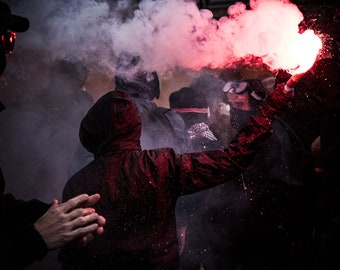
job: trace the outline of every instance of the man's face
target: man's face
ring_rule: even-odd
[[[232,91],[233,92],[229,92],[227,98],[228,96],[228,103],[229,103],[231,107],[242,110],[246,111],[250,111],[252,109],[250,105],[248,92],[241,94],[237,94]]]

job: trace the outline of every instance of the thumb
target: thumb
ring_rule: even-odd
[[[54,199],[52,202],[50,209],[58,208],[59,204],[57,199]]]

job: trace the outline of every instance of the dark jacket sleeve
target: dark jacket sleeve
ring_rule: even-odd
[[[0,236],[1,245],[0,248],[0,269],[20,269],[25,267],[29,265],[38,260],[40,261],[44,258],[47,253],[47,247],[44,241],[39,233],[35,229],[33,223],[30,223],[17,227],[10,231],[5,232],[1,231]]]
[[[293,97],[293,91],[289,92],[283,92],[284,85],[279,85],[267,98],[260,110],[260,115],[251,117],[246,127],[239,132],[226,149],[222,150],[218,150],[179,155],[178,165],[179,164],[180,193],[187,194],[215,186],[229,180],[233,179],[246,170],[250,168],[258,151],[267,143],[273,132],[272,125],[272,121],[276,119],[281,112],[288,107]]]
[[[1,221],[0,230],[0,269],[20,269],[32,263],[37,260],[42,260],[45,256],[47,252],[47,246],[39,233],[34,229],[34,222],[47,211],[49,205],[45,203],[35,200],[25,202],[25,201],[15,199],[11,194],[2,194],[0,201]]]

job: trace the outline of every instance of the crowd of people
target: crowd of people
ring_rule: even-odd
[[[161,85],[156,71],[149,72],[143,69],[143,60],[138,54],[123,52],[117,58],[114,89],[106,93],[96,101],[82,88],[89,72],[84,64],[72,57],[55,61],[51,68],[48,87],[38,94],[40,107],[26,105],[25,110],[38,114],[43,111],[44,119],[40,118],[30,127],[47,126],[45,135],[50,139],[45,153],[63,152],[59,159],[46,156],[40,160],[34,158],[29,162],[40,162],[42,168],[63,168],[62,204],[55,198],[50,204],[37,200],[21,200],[5,192],[6,173],[0,172],[1,188],[0,211],[2,222],[0,229],[0,269],[22,269],[44,259],[50,250],[59,250],[57,265],[62,269],[157,269],[206,270],[225,269],[229,270],[340,269],[340,260],[337,254],[340,239],[339,178],[339,60],[338,55],[320,60],[293,86],[285,84],[292,76],[282,70],[271,74],[275,81],[269,88],[262,78],[251,78],[243,73],[241,67],[205,72],[169,95],[169,108],[160,107],[153,101],[161,96]],[[12,14],[8,5],[0,0],[0,27],[2,38],[0,45],[0,69],[2,74],[6,67],[6,55],[12,53],[16,32],[25,32],[29,27],[28,19]],[[42,189],[47,190],[55,181],[52,174]],[[6,138],[11,130],[6,125],[1,138]],[[5,109],[5,104],[0,103],[0,110]],[[79,127],[79,142],[76,137]]]

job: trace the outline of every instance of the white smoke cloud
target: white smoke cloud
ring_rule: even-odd
[[[251,8],[247,10],[245,4],[238,2],[233,5],[226,11],[226,15],[218,20],[214,19],[211,10],[199,10],[195,1],[175,0],[141,1],[130,17],[124,18],[120,12],[129,8],[130,1],[118,1],[113,8],[108,3],[94,0],[72,1],[46,1],[29,0],[18,2],[17,11],[29,18],[31,22],[30,35],[26,34],[21,37],[22,46],[26,48],[37,48],[52,58],[61,57],[72,54],[93,65],[97,69],[114,74],[115,58],[122,51],[137,53],[141,56],[147,69],[163,72],[179,67],[198,70],[204,67],[220,68],[229,66],[235,61],[250,54],[260,57],[273,69],[281,68],[286,69],[294,68],[298,63],[286,55],[292,40],[299,30],[298,25],[304,17],[297,6],[286,0],[251,0],[249,4]]]
[[[112,52],[110,50],[111,39],[110,30],[114,27],[114,22],[111,17],[110,10],[108,4],[104,2],[98,2],[93,0],[73,1],[46,1],[28,0],[18,4],[17,13],[27,17],[30,21],[31,26],[27,33],[20,35],[20,44],[18,40],[18,46],[30,50],[38,51],[43,55],[47,55],[50,60],[58,58],[62,58],[73,55],[81,59],[90,64],[95,64],[104,69],[110,69],[113,64],[109,64]]]

